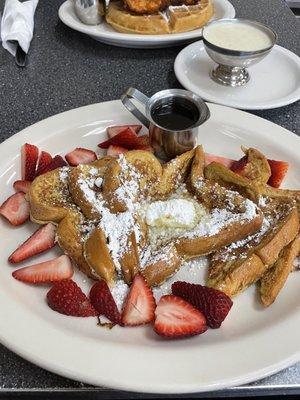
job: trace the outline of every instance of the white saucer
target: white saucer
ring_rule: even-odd
[[[249,68],[251,79],[245,86],[232,88],[215,83],[209,76],[211,69],[216,65],[209,57],[206,52],[202,41],[198,41],[183,49],[176,58],[174,67],[176,76],[180,83],[187,89],[199,95],[206,100],[212,102],[242,109],[268,109],[280,107],[294,102],[300,99],[300,58],[290,51],[280,46],[276,45],[268,56],[259,63]]]
[[[59,17],[63,23],[73,29],[86,34],[96,40],[109,45],[131,48],[157,48],[168,47],[185,44],[198,39],[202,37],[202,28],[187,32],[174,34],[154,35],[130,34],[117,32],[108,24],[105,21],[96,26],[91,26],[83,24],[76,16],[72,0],[66,0],[59,9]],[[212,19],[233,18],[235,17],[235,10],[232,4],[227,0],[213,0],[214,8],[214,15]]]

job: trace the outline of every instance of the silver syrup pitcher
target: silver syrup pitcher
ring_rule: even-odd
[[[122,95],[121,100],[125,107],[145,126],[149,129],[149,133],[151,145],[154,149],[156,155],[164,160],[168,160],[187,151],[192,149],[196,145],[199,126],[209,119],[210,112],[208,107],[201,97],[189,91],[178,89],[169,89],[158,92],[149,98],[138,90],[134,88],[130,88]],[[153,111],[159,107],[169,104],[175,100],[181,102],[197,111],[197,118],[194,123],[184,129],[172,129],[158,124],[153,118]],[[145,106],[145,115],[138,109],[131,100],[133,99]]]

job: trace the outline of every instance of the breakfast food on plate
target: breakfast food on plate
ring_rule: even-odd
[[[208,275],[208,285],[223,291],[230,296],[234,296],[264,276],[265,272],[275,263],[278,258],[281,251],[292,241],[293,241],[299,230],[299,218],[297,210],[293,202],[271,202],[270,204],[263,207],[264,219],[262,227],[253,235],[243,240],[231,244],[212,255],[211,263]]]
[[[212,18],[214,12],[213,5],[211,0],[149,0],[122,0],[120,1],[110,1],[106,15],[106,21],[115,29],[119,32],[137,34],[150,34],[148,35],[178,33],[194,30],[203,26]]]
[[[257,281],[262,304],[268,306],[273,303],[294,267],[294,262],[300,251],[299,221],[300,191],[279,188],[288,168],[287,162],[267,159],[257,148],[242,149],[245,155],[238,161],[205,153],[200,145],[164,164],[153,155],[148,136],[140,133],[141,125],[126,125],[107,128],[107,140],[99,144],[100,149],[106,149],[107,154],[99,158],[94,151],[78,147],[65,155],[67,163],[61,155],[53,156],[27,143],[22,148],[22,179],[15,182],[13,186],[17,192],[2,204],[0,212],[12,225],[21,225],[29,218],[42,226],[9,256],[9,262],[14,265],[46,251],[58,244],[64,255],[15,270],[11,275],[19,281],[35,284],[53,284],[47,295],[47,302],[52,309],[63,314],[81,317],[97,316],[108,319],[108,323],[99,320],[99,324],[111,327],[116,324],[125,327],[153,324],[155,332],[165,338],[182,338],[203,333],[209,328],[219,328],[231,310],[233,297]],[[199,255],[209,259],[206,286],[176,280],[176,273],[193,260],[196,266]],[[88,297],[72,279],[74,271],[72,264],[77,266],[83,274],[94,280]]]

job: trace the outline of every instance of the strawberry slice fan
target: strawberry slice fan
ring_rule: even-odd
[[[12,276],[17,280],[32,284],[42,284],[49,283],[53,285],[46,295],[49,308],[64,315],[80,317],[105,317],[114,325],[125,327],[132,327],[151,324],[155,332],[163,338],[176,339],[202,334],[209,328],[215,329],[220,327],[230,311],[233,303],[227,295],[219,290],[200,285],[178,281],[172,284],[172,293],[161,297],[157,305],[151,288],[143,276],[137,273],[134,277],[121,310],[118,307],[108,285],[104,280],[100,280],[91,287],[89,295],[84,294],[76,282],[71,279],[74,273],[71,260],[66,254],[59,257],[24,267],[13,271]],[[13,226],[20,226],[29,219],[30,209],[26,196],[35,178],[59,168],[69,168],[87,164],[93,164],[98,158],[94,150],[78,147],[69,152],[63,158],[60,154],[53,156],[45,150],[40,151],[34,144],[25,143],[21,149],[21,179],[15,181],[13,187],[16,191],[0,206],[0,214]],[[148,134],[140,134],[142,125],[122,125],[107,127],[107,139],[97,146],[101,149],[106,150],[109,157],[116,157],[131,150],[141,150],[153,152]],[[48,222],[38,229],[9,256],[9,262],[15,265],[47,251],[56,245],[56,226]],[[240,160],[234,160],[211,154],[205,153],[205,165],[217,163],[246,178],[255,175],[260,167],[260,160],[264,157],[258,150],[241,148],[245,154]],[[288,170],[289,164],[283,161],[265,159],[264,169],[269,185],[279,188]]]

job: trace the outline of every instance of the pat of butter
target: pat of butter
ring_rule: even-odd
[[[172,199],[164,201],[157,201],[152,203],[147,207],[146,214],[146,222],[149,226],[156,227],[163,227],[186,228],[192,228],[197,224],[198,220],[197,211],[195,207],[194,202],[189,200],[183,199]]]

